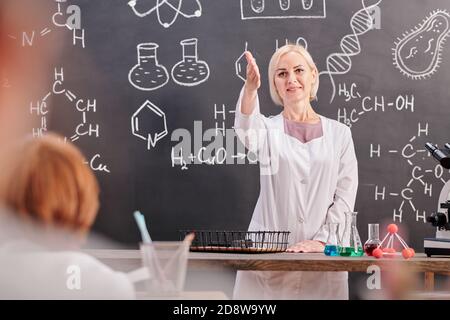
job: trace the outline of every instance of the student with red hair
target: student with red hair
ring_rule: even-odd
[[[8,161],[3,160],[0,188],[0,199],[20,224],[17,232],[10,241],[0,244],[0,259],[2,266],[0,273],[0,298],[40,299],[135,299],[134,286],[124,273],[116,272],[89,255],[78,251],[74,251],[88,233],[96,217],[99,206],[99,186],[94,174],[85,162],[82,154],[74,144],[64,141],[62,137],[55,134],[48,134],[38,138],[28,138],[10,147]]]
[[[14,147],[17,157],[13,157],[10,165],[6,173],[8,183],[3,195],[4,203],[24,218],[42,223],[46,225],[64,228],[68,231],[72,231],[83,234],[88,232],[94,221],[99,207],[99,188],[98,183],[91,169],[83,162],[84,158],[80,151],[71,142],[64,142],[62,137],[55,134],[49,134],[39,138],[29,138]]]

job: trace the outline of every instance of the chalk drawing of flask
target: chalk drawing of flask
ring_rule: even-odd
[[[203,61],[198,60],[197,45],[198,39],[194,38],[182,40],[180,43],[182,46],[183,55],[183,59],[179,62],[173,67],[171,72],[174,82],[180,85],[185,86],[194,86],[199,84],[205,81],[209,78],[209,67],[207,63]]]
[[[168,82],[169,78],[168,72],[166,68],[158,63],[157,52],[158,44],[154,43],[142,43],[137,46],[138,62],[130,71],[128,77],[130,82],[135,88],[146,91],[149,91],[157,89],[163,86]]]

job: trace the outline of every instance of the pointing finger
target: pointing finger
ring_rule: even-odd
[[[250,51],[245,51],[245,56],[248,64],[249,64],[254,60],[253,56]]]

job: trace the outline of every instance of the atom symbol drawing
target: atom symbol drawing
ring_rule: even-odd
[[[136,15],[141,18],[149,15],[156,12],[157,18],[159,23],[165,28],[169,28],[177,19],[179,15],[180,15],[186,18],[200,17],[202,13],[202,9],[201,4],[199,0],[156,0],[156,4],[146,12],[140,12],[136,9],[136,5],[139,0],[132,0],[128,2],[128,4]],[[170,17],[162,17],[161,14],[160,9],[164,7],[170,9],[174,14]],[[186,12],[183,8],[183,2],[192,2],[194,8],[190,11],[194,12]],[[167,10],[163,11],[166,12]]]

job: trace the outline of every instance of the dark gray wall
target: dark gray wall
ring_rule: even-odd
[[[441,144],[449,141],[450,49],[444,40],[449,30],[449,13],[432,13],[438,9],[450,9],[447,0],[402,0],[364,1],[367,7],[378,2],[380,9],[371,12],[375,18],[375,29],[368,31],[362,2],[354,0],[314,0],[310,10],[301,10],[301,0],[291,0],[291,9],[280,11],[279,1],[265,0],[266,7],[262,13],[252,12],[249,0],[240,1],[199,0],[202,9],[200,17],[187,18],[180,14],[170,27],[165,28],[159,23],[156,11],[143,18],[138,18],[125,1],[98,0],[69,2],[80,6],[82,14],[81,26],[85,31],[85,48],[71,43],[72,33],[64,28],[53,28],[53,32],[63,32],[68,39],[61,64],[64,68],[64,86],[81,98],[97,98],[97,110],[87,114],[87,122],[99,125],[99,137],[85,135],[75,141],[90,159],[98,153],[111,173],[96,171],[102,187],[101,210],[94,229],[119,241],[135,245],[140,237],[131,213],[138,208],[146,215],[151,236],[157,240],[176,239],[178,229],[246,229],[259,193],[258,165],[251,164],[187,165],[187,171],[172,165],[171,151],[179,142],[170,140],[174,129],[183,128],[194,134],[194,121],[201,121],[203,130],[225,123],[225,128],[232,128],[234,117],[232,113],[243,81],[236,76],[235,61],[243,53],[246,41],[261,67],[263,80],[260,92],[262,112],[267,115],[280,113],[280,109],[271,102],[268,92],[266,69],[277,42],[281,45],[288,39],[291,43],[303,37],[321,72],[318,101],[313,104],[320,114],[346,123],[351,126],[359,164],[359,186],[356,209],[359,213],[358,227],[364,242],[367,236],[367,223],[374,222],[385,224],[393,221],[395,212],[402,210],[401,232],[419,252],[423,250],[422,238],[435,235],[432,227],[416,216],[416,211],[427,216],[436,210],[440,190],[449,177],[448,171],[440,172],[436,162],[424,151],[425,141]],[[158,43],[157,59],[168,71],[170,80],[159,89],[145,91],[132,87],[127,74],[137,62],[137,45],[146,42]],[[210,73],[207,81],[194,86],[179,86],[170,74],[172,67],[182,59],[181,40],[198,38],[198,58],[208,64]],[[165,113],[168,134],[147,150],[147,141],[132,134],[131,117],[147,99]],[[49,127],[71,137],[82,116],[62,94],[51,99],[53,109]],[[164,129],[162,118],[151,112],[139,117],[139,126],[146,136],[149,130],[154,134]],[[162,21],[169,21],[175,12],[166,5],[161,5],[159,15]],[[181,9],[182,13],[192,13],[197,1],[183,0]],[[144,11],[149,10],[157,1],[139,0],[135,8]],[[214,112],[215,105],[226,108],[226,120]],[[353,83],[353,96],[347,98],[340,89],[345,85],[349,93]],[[247,17],[278,16],[285,19],[242,19]],[[380,103],[384,98],[384,111],[379,104],[375,110],[375,98]],[[333,90],[331,77],[335,85],[335,94],[332,102]],[[428,126],[427,133],[417,130]],[[286,18],[287,14],[304,18]],[[192,142],[192,154],[197,152]],[[424,192],[431,187],[431,194]]]

